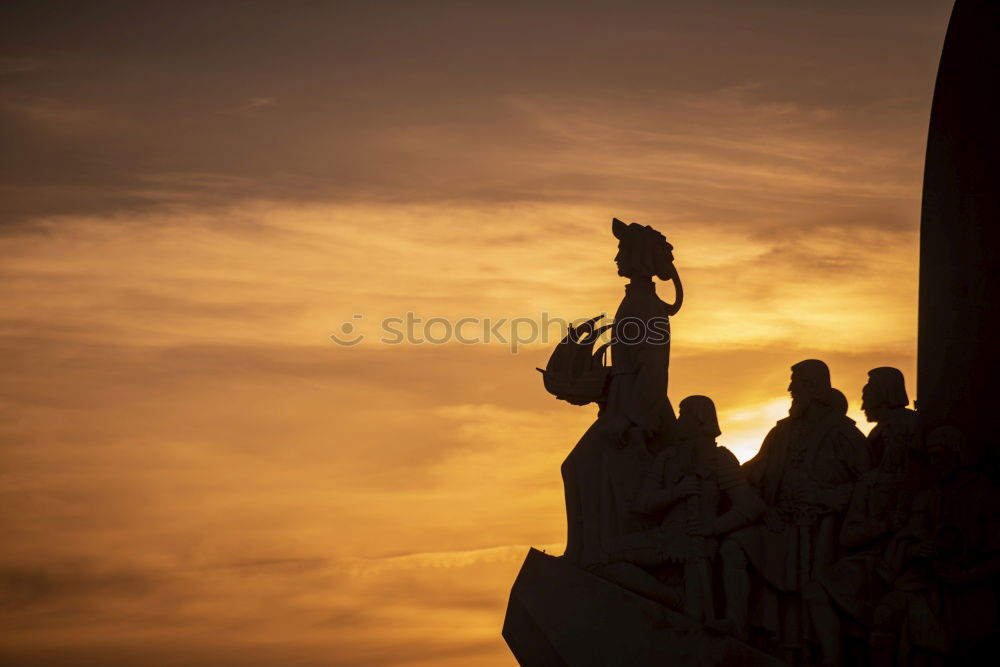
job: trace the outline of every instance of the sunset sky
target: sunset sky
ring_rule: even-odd
[[[788,366],[804,357],[824,358],[861,428],[860,391],[872,366],[897,365],[915,394],[917,238],[924,150],[933,83],[951,3],[946,0],[828,1],[507,2],[46,2],[5,4],[0,21],[0,276],[0,401],[0,663],[116,666],[512,665],[499,631],[509,589],[529,545],[559,552],[566,533],[559,465],[596,414],[545,394],[538,373],[554,341],[529,343],[513,354],[507,343],[382,344],[379,321],[387,317],[574,319],[615,310],[624,282],[615,275],[611,217],[653,225],[670,239],[685,288],[685,306],[672,321],[671,399],[706,393],[719,407],[723,443],[745,461],[788,406]],[[365,339],[353,347],[333,343],[346,321]]]

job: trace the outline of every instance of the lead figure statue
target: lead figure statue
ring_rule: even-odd
[[[673,261],[672,246],[654,228],[613,220],[612,230],[619,243],[615,260],[620,276],[630,279],[612,325],[611,362],[601,394],[590,399],[574,396],[566,399],[574,403],[597,402],[600,408],[597,419],[562,463],[567,515],[567,542],[565,558],[582,567],[609,576],[610,553],[620,536],[652,527],[649,520],[633,511],[636,492],[649,467],[655,451],[669,442],[675,416],[667,395],[670,344],[669,317],[679,312],[683,297],[681,282]],[[667,304],[658,297],[652,277],[675,283],[675,302]],[[593,344],[593,335],[584,341]]]

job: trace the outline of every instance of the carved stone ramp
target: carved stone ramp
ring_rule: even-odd
[[[690,618],[535,549],[530,549],[511,591],[502,634],[518,662],[525,667],[601,667],[624,666],[703,667],[785,667],[784,663],[735,639],[712,631]]]

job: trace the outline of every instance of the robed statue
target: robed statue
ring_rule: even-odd
[[[807,585],[843,554],[839,539],[842,523],[857,479],[871,467],[866,438],[843,412],[843,395],[832,389],[829,369],[821,360],[807,359],[792,366],[789,388],[792,400],[788,417],[780,419],[764,440],[758,454],[742,466],[748,480],[768,506],[761,522],[734,533],[720,548],[727,591],[727,615],[733,622],[736,636],[746,639],[750,624],[776,641],[779,651],[793,663],[805,653],[805,643],[812,640],[812,626],[803,592]]]
[[[598,403],[598,417],[565,459],[561,469],[565,489],[567,520],[566,560],[597,573],[608,566],[622,536],[652,527],[649,518],[635,511],[635,496],[654,458],[670,441],[676,416],[667,395],[670,348],[669,318],[679,311],[684,295],[671,248],[665,237],[651,227],[613,219],[612,231],[619,244],[615,262],[620,276],[629,280],[612,324],[595,330],[593,319],[569,335],[558,347],[546,371],[546,388],[574,404]],[[589,353],[598,333],[610,330],[611,364],[603,364]],[[653,278],[674,284],[675,297],[672,303],[663,302],[657,294]],[[578,354],[582,363],[556,358],[561,354]]]

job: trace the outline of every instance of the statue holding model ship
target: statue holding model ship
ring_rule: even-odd
[[[959,653],[945,635],[959,631],[947,621],[905,625],[907,608],[943,610],[941,598],[898,590],[895,574],[924,572],[918,558],[935,558],[934,547],[897,548],[913,533],[913,507],[935,480],[920,462],[919,414],[909,409],[903,375],[895,368],[875,367],[859,396],[868,420],[877,424],[867,439],[846,415],[846,396],[832,386],[829,367],[817,358],[791,365],[789,414],[772,428],[755,457],[741,465],[730,451],[716,444],[721,431],[714,401],[703,395],[685,397],[676,416],[668,395],[671,318],[679,312],[684,295],[671,244],[652,227],[612,221],[618,275],[629,280],[613,322],[594,317],[569,330],[541,371],[546,391],[575,406],[597,405],[597,417],[562,463],[567,523],[566,550],[559,558],[531,551],[512,592],[504,629],[505,638],[522,664],[822,665],[864,664],[870,656],[882,665],[905,664],[915,655],[945,664]],[[993,566],[994,551],[981,547],[997,498],[993,485],[980,474],[974,496],[983,511],[968,514],[959,543],[978,543],[971,567],[984,574],[974,580],[987,597],[938,585],[932,573],[919,580],[923,591],[944,592],[980,603],[976,642],[997,623],[988,605],[1000,568]],[[657,294],[654,278],[673,284],[674,302],[664,302]],[[892,635],[894,627],[904,627],[916,637]],[[903,641],[906,653],[892,650]]]
[[[1000,326],[996,296],[1000,291],[1000,188],[1000,77],[1000,0],[956,0],[944,45],[930,118],[921,223],[918,348],[918,401],[911,407],[902,372],[878,365],[847,392],[875,426],[866,438],[847,415],[845,395],[832,386],[829,366],[817,359],[791,360],[789,415],[774,426],[755,457],[741,465],[715,441],[722,431],[713,401],[705,395],[684,398],[675,417],[668,394],[671,319],[680,309],[684,295],[671,244],[652,227],[613,220],[619,274],[630,282],[613,321],[602,325],[597,317],[568,332],[543,371],[544,387],[558,398],[580,406],[597,404],[597,418],[561,465],[566,497],[567,545],[562,557],[530,550],[511,591],[502,636],[523,665],[676,665],[684,667],[858,665],[865,667],[951,667],[992,664],[1000,636],[1000,433],[990,415],[1000,402]],[[674,302],[664,302],[656,293],[654,279],[673,284]]]
[[[610,554],[624,535],[650,527],[646,518],[634,512],[635,493],[654,456],[671,438],[675,415],[667,395],[670,342],[669,317],[679,312],[684,293],[673,261],[672,248],[663,236],[648,226],[627,225],[615,218],[611,229],[619,244],[615,259],[619,275],[630,279],[612,324],[597,328],[597,317],[570,331],[543,372],[546,387],[560,398],[578,405],[597,403],[599,410],[597,419],[574,447],[562,466],[567,516],[566,559],[588,570],[615,569]],[[675,283],[675,302],[667,304],[658,297],[652,276]],[[590,347],[605,331],[612,335],[592,356]],[[612,363],[604,366],[604,358],[609,347]]]

